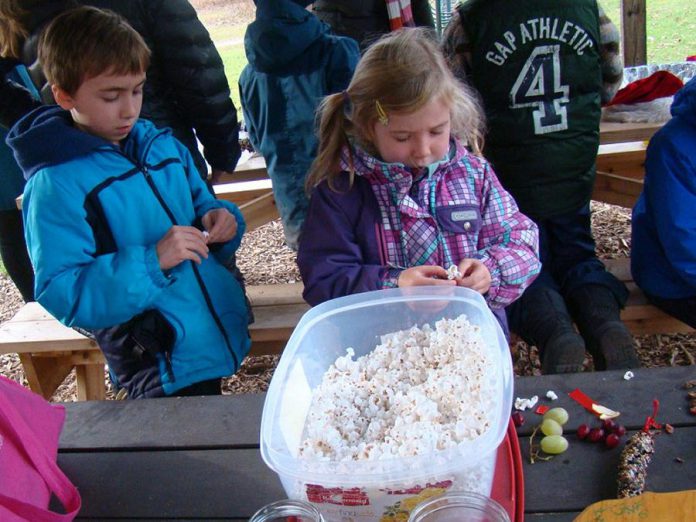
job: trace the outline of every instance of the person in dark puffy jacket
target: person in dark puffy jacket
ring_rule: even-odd
[[[245,37],[245,48],[249,63],[242,72],[239,82],[244,118],[252,145],[265,158],[273,185],[274,196],[282,221],[286,242],[293,251],[297,249],[299,235],[305,218],[308,202],[305,190],[305,179],[317,150],[314,120],[315,110],[323,97],[347,88],[359,58],[358,45],[352,39],[333,35],[329,27],[304,8],[309,2],[305,0],[257,0],[256,21],[249,25]]]
[[[590,200],[594,183],[601,103],[609,101],[620,85],[622,74],[618,31],[594,0],[468,0],[459,3],[444,33],[444,52],[455,75],[473,85],[481,95],[488,123],[485,154],[523,212],[539,226],[540,252],[543,267],[540,275],[518,300],[507,309],[511,330],[539,348],[543,373],[563,373],[583,370],[586,348],[592,355],[595,369],[620,369],[637,367],[640,363],[629,331],[619,317],[628,295],[625,285],[608,272],[597,257],[591,227]]]
[[[391,31],[389,4],[398,6],[398,0],[318,0],[312,3],[312,9],[315,15],[330,26],[336,34],[350,37],[358,42],[362,51],[377,40],[380,36]],[[429,0],[412,0],[408,2],[410,10],[410,17],[413,23],[407,25],[434,27],[434,22]]]
[[[240,153],[236,110],[231,100],[229,87],[220,56],[191,4],[186,0],[3,0],[0,4],[0,55],[17,58],[29,67],[34,82],[41,92],[44,103],[54,103],[50,92],[36,59],[36,43],[42,29],[58,14],[71,7],[86,5],[113,10],[125,18],[134,29],[139,32],[153,53],[152,62],[147,72],[148,81],[145,87],[142,117],[151,121],[158,127],[170,127],[175,137],[185,145],[193,157],[197,168],[203,177],[209,176],[206,161],[211,165],[213,180],[235,169]],[[0,123],[7,128],[39,104],[15,85],[5,81],[0,86]],[[203,155],[199,152],[197,140],[203,145]]]
[[[24,177],[10,149],[5,142],[7,131],[0,127],[0,174],[2,181],[0,185],[0,255],[3,264],[8,274],[20,293],[25,302],[34,301],[34,272],[28,254],[24,236],[24,229],[21,212],[16,205],[16,197],[22,194],[25,183]],[[13,61],[5,59],[0,59],[0,76],[21,85],[31,88],[32,84],[25,67]],[[33,91],[37,98],[39,93]]]

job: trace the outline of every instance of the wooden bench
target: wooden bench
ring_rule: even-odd
[[[608,271],[615,275],[618,279],[625,283],[629,291],[629,297],[625,307],[622,311],[621,317],[631,332],[635,335],[687,333],[693,333],[694,329],[649,303],[646,297],[633,280],[630,270],[630,259],[625,257],[620,259],[602,259]]]
[[[14,317],[0,326],[0,353],[18,353],[31,389],[49,399],[71,370],[75,367],[78,400],[96,400],[105,398],[104,358],[95,341],[63,325],[52,316],[38,303],[32,302],[24,305]],[[249,286],[247,290],[256,321],[250,327],[252,343],[251,355],[277,354],[281,352],[300,318],[310,308],[302,299],[302,283]]]

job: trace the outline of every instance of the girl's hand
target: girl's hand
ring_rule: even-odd
[[[203,233],[195,227],[187,226],[174,226],[169,229],[165,235],[156,245],[156,251],[158,256],[160,269],[163,271],[174,267],[187,260],[201,264],[203,258],[208,258],[208,248],[205,241]]]
[[[480,260],[468,258],[461,261],[458,267],[462,276],[456,280],[458,286],[463,286],[484,294],[489,290],[491,282],[491,275],[489,270]]]
[[[225,208],[219,208],[208,211],[202,218],[202,224],[208,234],[207,243],[219,243],[231,240],[235,235],[237,231],[237,223],[235,217]]]
[[[443,267],[429,265],[427,266],[421,266],[413,267],[403,270],[399,276],[398,281],[398,287],[433,285],[444,285],[451,286],[456,285],[456,281],[447,279],[447,272]]]

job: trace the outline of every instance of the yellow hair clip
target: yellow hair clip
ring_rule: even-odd
[[[378,99],[375,103],[377,115],[378,115],[378,119],[381,124],[385,126],[387,126],[389,122],[389,120],[386,112],[380,103]]]

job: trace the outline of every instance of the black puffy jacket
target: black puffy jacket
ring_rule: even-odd
[[[203,145],[205,158],[213,168],[233,171],[240,156],[236,110],[231,100],[229,87],[220,56],[207,31],[198,18],[195,10],[187,0],[26,0],[25,5],[30,14],[28,28],[30,35],[24,46],[22,60],[30,69],[32,76],[46,103],[53,103],[50,91],[36,61],[38,37],[43,27],[62,11],[77,5],[89,5],[113,10],[123,16],[142,36],[152,52],[151,63],[147,73],[141,117],[152,121],[158,127],[170,127],[176,136],[192,153],[200,170],[205,173],[205,165],[198,150],[194,134]],[[11,111],[6,107],[2,112],[2,125],[10,127],[16,117],[31,110],[36,105],[16,92],[17,87],[5,82],[0,88],[0,100],[19,100],[26,104],[25,110],[21,110],[15,105]]]

